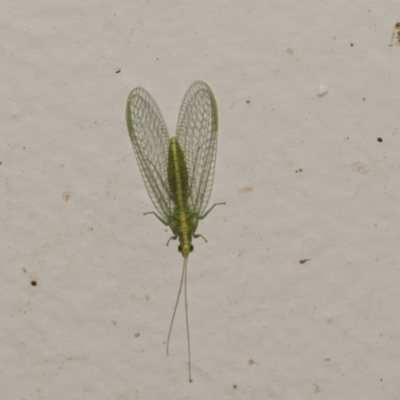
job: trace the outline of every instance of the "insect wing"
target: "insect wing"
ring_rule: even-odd
[[[171,213],[172,206],[171,197],[169,191],[167,174],[169,137],[167,127],[159,109],[156,103],[149,93],[143,87],[137,87],[131,91],[128,97],[126,111],[126,120],[130,138],[147,191],[156,209],[162,218],[166,219]]]
[[[217,142],[218,121],[217,106],[215,98],[209,86],[203,82],[199,81],[195,81],[189,88],[184,97],[180,111],[178,120],[176,137],[185,155],[186,166],[188,170],[189,188],[189,193],[188,202],[192,211],[201,216],[204,212],[206,208],[211,194],[215,169]]]

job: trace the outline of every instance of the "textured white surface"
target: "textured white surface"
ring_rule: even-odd
[[[43,399],[118,399],[397,399],[400,392],[399,256],[400,124],[399,102],[400,52],[393,29],[400,18],[398,2],[294,1],[141,1],[31,2],[6,0],[0,5],[1,59],[1,176],[0,388],[2,400]],[[124,121],[125,98],[133,87],[140,85],[149,90],[158,102],[172,134],[185,90],[194,79],[205,80],[213,89],[219,106],[220,134],[216,176],[211,202],[226,201],[227,206],[216,208],[198,228],[210,243],[197,240],[189,264],[189,297],[194,383],[188,384],[183,307],[179,309],[168,358],[165,354],[165,341],[183,263],[175,245],[164,246],[170,234],[154,217],[141,214],[152,209],[130,144]]]

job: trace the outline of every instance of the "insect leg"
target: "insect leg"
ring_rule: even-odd
[[[200,234],[193,234],[194,239],[195,238],[199,238],[200,237],[204,239],[206,243],[208,242],[204,236]]]
[[[176,235],[172,236],[171,236],[167,242],[166,246],[167,244],[167,247],[170,241],[171,240],[175,240],[179,237]]]
[[[202,216],[198,216],[199,219],[203,219],[212,211],[215,206],[220,205],[224,205],[227,203],[223,202],[219,202],[221,203],[216,203],[211,206]]]
[[[153,212],[147,212],[142,215],[154,214],[164,225],[168,226],[169,224],[160,217],[157,213]]]

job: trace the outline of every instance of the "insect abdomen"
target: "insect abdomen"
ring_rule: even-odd
[[[168,180],[170,192],[174,202],[179,207],[184,209],[188,195],[188,173],[186,164],[184,154],[175,136],[170,139],[168,158]]]

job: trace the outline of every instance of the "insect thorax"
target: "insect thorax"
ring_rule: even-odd
[[[195,232],[197,228],[198,223],[198,219],[190,212],[188,208],[179,209],[181,207],[176,207],[174,212],[168,219],[168,223],[173,233],[179,237],[180,242],[182,242],[185,236],[191,238]]]

